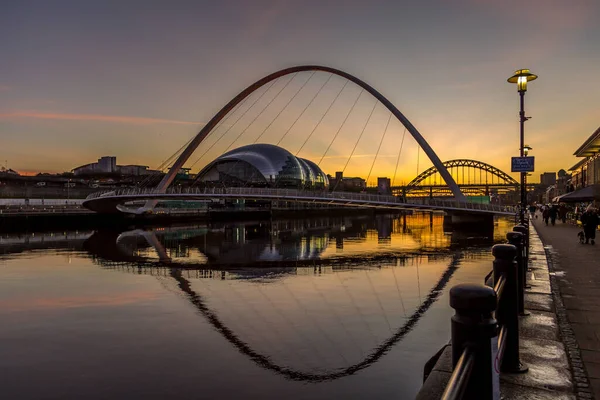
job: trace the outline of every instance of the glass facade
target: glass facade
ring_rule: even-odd
[[[198,175],[197,181],[207,185],[226,186],[283,187],[294,188],[327,189],[329,184],[326,174],[312,161],[296,157],[288,151],[278,146],[267,144],[253,144],[234,149],[222,155],[207,165]]]

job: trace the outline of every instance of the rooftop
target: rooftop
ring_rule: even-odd
[[[574,155],[578,157],[588,157],[600,152],[600,127],[575,151]]]

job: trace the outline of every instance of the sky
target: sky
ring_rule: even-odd
[[[0,15],[0,164],[25,173],[67,171],[105,155],[116,155],[118,164],[141,164],[156,168],[193,137],[216,112],[247,86],[270,73],[293,65],[316,64],[341,69],[363,80],[387,97],[415,126],[442,160],[468,158],[483,161],[510,173],[510,157],[519,155],[518,95],[516,86],[505,81],[516,69],[527,68],[539,76],[526,93],[526,141],[536,159],[535,182],[541,172],[567,169],[578,161],[572,154],[600,125],[600,24],[600,2],[593,0],[435,0],[403,1],[321,0],[155,1],[151,0],[101,1],[4,1]],[[323,113],[345,81],[322,73],[287,76],[256,92],[203,143],[189,161],[195,171],[227,149],[256,141],[277,144],[320,164],[328,174],[345,168],[345,175],[395,176],[405,183],[432,164],[396,119],[385,129],[389,112],[356,86],[348,85],[327,115]],[[221,133],[228,136],[200,158]],[[344,116],[358,96],[357,104],[343,126]],[[254,99],[255,106],[242,115]],[[314,129],[307,145],[301,145]]]

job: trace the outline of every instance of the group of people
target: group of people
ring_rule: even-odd
[[[548,204],[549,205],[536,206],[532,206],[530,209],[531,213],[535,215],[536,209],[537,211],[538,207],[542,214],[543,219],[547,227],[550,222],[552,226],[554,226],[558,217],[562,222],[562,223],[566,223],[568,209],[564,205]]]
[[[589,244],[595,244],[596,231],[600,222],[600,217],[597,209],[590,203],[579,216],[583,229],[583,231],[578,234],[582,243]],[[532,205],[530,208],[530,212],[537,218],[536,211],[540,211],[547,227],[550,223],[553,227],[557,219],[561,219],[562,223],[566,223],[568,210],[565,205],[550,204],[538,206]]]

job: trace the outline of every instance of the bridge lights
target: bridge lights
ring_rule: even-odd
[[[525,117],[524,106],[524,96],[527,89],[527,82],[537,79],[537,75],[531,73],[529,69],[521,69],[515,71],[515,74],[506,80],[510,83],[516,83],[520,98],[520,156],[522,157],[527,156],[528,151],[532,149],[528,145],[527,148],[524,143],[524,124],[530,117]],[[520,218],[522,223],[524,223],[525,216],[525,212],[527,204],[525,182],[526,177],[524,172],[521,172],[521,209]]]

